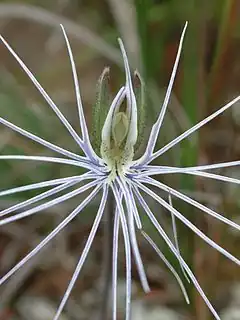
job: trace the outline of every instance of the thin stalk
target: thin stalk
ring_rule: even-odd
[[[113,216],[114,210],[114,198],[111,190],[109,190],[108,199],[105,214],[103,234],[103,258],[102,273],[103,285],[102,289],[100,305],[99,320],[104,320],[108,319],[109,305],[111,287],[112,263],[112,250],[113,245],[112,241],[113,237],[113,231],[114,223],[113,219],[114,215]]]

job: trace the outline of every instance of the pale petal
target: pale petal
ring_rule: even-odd
[[[151,178],[146,178],[142,181],[144,182],[153,185],[167,192],[171,192],[171,194],[177,197],[190,204],[204,212],[217,219],[234,228],[239,231],[240,231],[240,225],[239,225],[232,221],[221,215],[209,208],[198,202],[176,190],[162,183]]]
[[[84,143],[82,147],[83,148],[86,155],[94,162],[99,163],[99,158],[94,151],[92,147],[90,142],[88,130],[83,110],[82,102],[81,97],[79,83],[77,74],[76,67],[74,60],[73,55],[71,48],[70,43],[64,28],[63,25],[60,25],[62,29],[66,43],[69,56],[71,64],[74,83],[76,97],[80,122],[81,132],[82,132],[82,136]]]
[[[16,214],[13,216],[0,220],[0,226],[26,217],[51,207],[67,200],[93,187],[103,181],[104,180],[99,179],[91,182],[70,192],[65,195],[61,196],[57,198],[44,203],[38,206],[25,211],[20,213]]]
[[[78,214],[96,195],[100,189],[102,185],[98,185],[75,210],[70,213],[50,234],[46,237],[30,252],[21,260],[9,271],[0,279],[0,285],[1,285],[7,280],[18,270],[34,256],[50,241],[66,226],[69,222],[75,218]]]
[[[40,194],[36,196],[17,204],[10,207],[1,211],[0,212],[0,217],[2,217],[17,210],[21,209],[25,207],[33,204],[38,201],[42,200],[68,188],[80,182],[83,179],[78,179],[80,180],[71,180],[54,188]]]
[[[116,180],[117,180],[124,195],[125,201],[128,207],[128,212],[132,214],[134,214],[133,215],[135,219],[136,224],[139,230],[140,229],[142,228],[142,224],[136,207],[134,205],[134,199],[131,197],[130,190],[127,185],[123,178],[117,177]]]
[[[208,173],[209,172],[196,171],[198,172],[190,171],[185,171],[184,174],[188,174],[200,176],[207,178],[208,178],[221,181],[237,184],[240,184],[240,180],[238,179],[225,176],[216,174]]]
[[[1,191],[0,192],[0,197],[8,195],[13,194],[20,192],[23,192],[36,189],[43,188],[51,186],[57,185],[70,181],[81,178],[81,175],[76,175],[78,176],[72,176],[64,178],[49,180],[44,181],[42,182],[26,185]],[[83,178],[88,175],[90,174],[88,173],[82,174]]]
[[[188,24],[188,22],[186,22],[180,39],[178,50],[175,61],[173,69],[169,83],[164,101],[159,115],[157,120],[154,124],[151,130],[150,135],[146,149],[143,156],[138,160],[137,161],[137,165],[143,165],[148,162],[149,162],[149,158],[151,157],[154,150],[159,133],[167,108],[172,90],[173,85],[175,78],[178,66],[184,38],[186,29]]]
[[[162,229],[149,207],[144,199],[136,186],[134,186],[134,190],[139,203],[146,213],[152,223],[160,234],[161,236],[161,231]],[[176,271],[163,254],[158,248],[158,252],[154,246],[153,247],[163,261],[173,274],[177,281],[181,289],[185,299],[188,304],[190,303],[188,295],[184,285],[181,279]],[[176,247],[177,252],[177,256],[176,256],[178,260],[180,265],[182,265],[180,257],[181,257],[179,250]],[[152,239],[150,242],[149,239],[150,237],[144,232],[143,231],[143,236],[148,240],[150,244],[151,244]],[[172,245],[174,248],[173,244]]]
[[[176,279],[182,291],[187,304],[190,304],[189,298],[187,294],[187,292],[180,277],[174,268],[169,262],[162,252],[161,251],[154,242],[149,236],[148,234],[143,231],[141,231],[144,237],[152,247],[161,259],[172,273]],[[182,266],[181,262],[180,265]]]
[[[126,144],[130,146],[134,146],[137,140],[138,135],[137,124],[137,107],[136,98],[134,93],[133,88],[130,69],[127,56],[122,40],[120,38],[118,39],[123,58],[124,62],[126,81],[126,88],[127,106],[127,110],[128,116],[130,120],[128,134]]]
[[[178,235],[177,231],[176,220],[174,215],[171,211],[171,217],[173,230],[173,234],[174,238],[175,246],[179,254],[180,255],[181,255],[179,246],[178,241]],[[180,261],[180,266],[184,276],[185,276],[186,280],[190,283],[190,281],[186,273],[185,272],[184,268],[181,263]],[[171,193],[169,191],[169,202],[170,206],[174,207],[173,206],[172,199],[171,197]]]
[[[123,208],[122,203],[120,200],[121,197],[117,187],[114,182],[111,185],[112,190],[115,198],[117,208],[119,212],[120,219],[123,232],[125,248],[126,256],[126,313],[125,320],[130,320],[131,308],[131,250],[127,222],[125,216]]]
[[[113,315],[112,320],[117,320],[117,272],[118,252],[118,247],[119,227],[119,211],[116,207],[115,212],[114,220],[113,239],[113,253],[112,260],[112,311]],[[122,201],[122,197],[121,196],[120,201]]]
[[[82,161],[78,161],[69,159],[59,158],[44,156],[34,156],[16,155],[1,155],[0,158],[0,160],[18,160],[35,161],[39,161],[53,163],[65,164],[75,166],[82,167],[87,169],[94,170],[101,172],[101,171],[98,167],[91,164],[84,158],[83,157]]]
[[[240,96],[239,96],[234,99],[215,112],[198,123],[183,133],[156,152],[151,156],[147,162],[148,163],[159,157],[161,155],[186,138],[196,131],[209,122],[225,111],[236,103],[240,100]]]
[[[140,178],[156,175],[164,174],[175,174],[173,173],[189,174],[193,175],[200,176],[216,180],[232,183],[236,184],[240,184],[240,180],[235,178],[233,178],[226,176],[205,172],[199,170],[203,167],[204,168],[206,167],[209,171],[212,167],[206,165],[207,166],[186,167],[184,168],[168,167],[152,166],[146,171],[141,172],[134,176]]]
[[[177,173],[178,172],[184,172],[184,170],[191,171],[202,171],[215,169],[226,168],[234,166],[239,166],[240,164],[240,160],[236,160],[238,161],[233,161],[220,163],[212,164],[202,165],[187,167],[176,167],[162,166],[148,165],[142,169],[146,170],[156,170],[156,173],[158,169],[159,171],[159,173],[168,173],[168,170],[172,170],[173,173],[175,169]]]
[[[24,63],[3,37],[0,34],[0,38],[6,47],[26,73],[35,86],[46,101],[48,104],[56,114],[60,120],[81,148],[82,150],[83,148],[83,142],[78,135],[64,116],[49,96],[34,76]]]
[[[151,219],[158,231],[172,252],[173,252],[177,259],[180,260],[189,277],[207,305],[210,310],[214,316],[217,320],[221,320],[217,313],[206,296],[194,275],[186,263],[181,256],[179,256],[178,252],[165,232],[155,218],[153,214],[152,213]],[[150,209],[147,213],[145,208],[147,207],[143,206],[144,209],[149,216]],[[142,197],[141,195],[141,199],[145,202]],[[142,200],[141,202],[142,205]]]
[[[126,184],[121,178],[117,178],[120,188],[124,196],[125,201],[127,209],[127,218],[129,230],[131,245],[135,260],[139,275],[141,282],[143,288],[146,293],[150,292],[150,288],[148,282],[146,274],[139,250],[137,241],[136,236],[134,221],[134,213],[138,218],[140,225],[140,229],[142,228],[141,223],[135,202],[133,197],[129,196],[131,193],[131,191]]]
[[[1,123],[6,126],[26,137],[32,140],[37,142],[42,145],[52,150],[65,156],[76,160],[80,160],[81,161],[83,157],[64,149],[45,140],[23,129],[4,119],[0,117],[0,123]]]
[[[212,240],[209,238],[200,230],[186,218],[178,211],[170,206],[169,204],[151,190],[140,183],[136,182],[140,189],[141,189],[150,196],[163,206],[165,208],[172,213],[187,226],[195,233],[211,246],[215,249],[234,262],[238,265],[240,265],[240,260],[235,257]]]
[[[58,309],[54,318],[54,320],[57,320],[61,314],[64,307],[71,293],[77,279],[84,263],[86,259],[97,231],[99,225],[102,218],[107,199],[108,191],[108,185],[105,184],[103,188],[103,193],[99,208],[87,241],[75,270],[70,282],[65,292]]]
[[[115,97],[110,107],[109,111],[102,129],[102,140],[108,149],[110,146],[111,132],[112,126],[113,115],[115,108],[116,108],[121,105],[125,97],[126,92],[125,91],[125,87],[121,87],[121,88]]]

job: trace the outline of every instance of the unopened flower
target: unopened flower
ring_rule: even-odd
[[[15,205],[0,212],[0,226],[32,215],[49,208],[88,190],[93,189],[80,204],[51,232],[30,252],[0,279],[1,285],[36,254],[66,226],[99,194],[101,194],[100,204],[90,233],[71,280],[55,315],[54,320],[58,319],[65,305],[82,268],[102,218],[107,201],[109,190],[113,193],[116,207],[114,212],[113,251],[112,319],[117,320],[117,272],[118,238],[120,224],[123,232],[126,260],[126,320],[130,320],[131,288],[131,252],[135,259],[142,286],[146,293],[150,290],[136,239],[136,228],[140,231],[151,246],[172,272],[179,284],[187,302],[189,303],[188,295],[179,275],[148,234],[144,230],[137,206],[141,207],[175,256],[187,280],[192,282],[216,319],[220,318],[203,291],[194,275],[184,260],[180,252],[175,221],[175,216],[212,247],[240,266],[239,260],[217,244],[201,231],[175,208],[172,203],[172,196],[180,199],[209,215],[240,231],[240,226],[223,216],[186,195],[151,177],[153,176],[179,173],[188,174],[238,184],[240,180],[208,172],[213,169],[240,165],[240,161],[236,161],[192,167],[176,167],[151,165],[152,161],[163,154],[229,108],[240,99],[240,95],[212,114],[189,129],[160,149],[155,151],[156,143],[163,122],[173,85],[178,65],[185,32],[187,27],[186,22],[181,38],[175,62],[165,98],[157,120],[152,127],[145,151],[139,159],[135,159],[136,150],[141,138],[141,112],[144,108],[144,94],[140,95],[140,99],[136,99],[136,91],[132,82],[130,69],[123,43],[119,40],[124,63],[126,82],[113,99],[103,123],[98,118],[101,112],[101,103],[105,94],[104,89],[104,80],[108,70],[104,71],[101,78],[97,103],[96,126],[94,133],[94,141],[91,142],[83,111],[77,74],[72,52],[67,36],[63,27],[62,28],[66,43],[71,64],[78,108],[81,136],[79,136],[30,71],[2,36],[1,40],[15,58],[79,146],[84,156],[78,155],[51,143],[19,127],[0,117],[0,123],[63,156],[59,157],[28,156],[22,155],[1,155],[0,159],[10,159],[32,161],[42,161],[60,163],[76,166],[86,169],[85,174],[50,180],[1,191],[0,196],[22,192],[29,190],[53,186],[53,188],[38,195]],[[174,236],[174,244],[169,238],[148,205],[144,195],[149,196],[171,213]],[[56,195],[66,189],[75,186],[74,190],[28,209],[24,208],[50,196]],[[170,201],[166,201],[153,190],[152,186],[167,193]],[[4,217],[15,211],[24,209],[19,213]],[[143,90],[143,81],[139,78],[141,85],[139,89]],[[82,185],[77,187],[81,181]]]

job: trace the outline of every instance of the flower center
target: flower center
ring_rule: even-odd
[[[108,140],[102,140],[101,149],[101,154],[102,158],[108,166],[110,173],[109,177],[110,181],[114,180],[117,175],[124,175],[127,169],[131,163],[133,158],[134,152],[134,148],[127,142],[127,138],[129,130],[129,118],[125,112],[120,111],[114,114],[111,126],[111,130],[109,130],[110,136]]]

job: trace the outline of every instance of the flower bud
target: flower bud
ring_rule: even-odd
[[[107,66],[103,71],[97,83],[96,102],[94,106],[93,105],[92,122],[91,141],[95,151],[98,154],[100,154],[101,138],[101,132],[107,115],[111,97],[109,85],[109,72],[110,70]]]
[[[112,135],[114,143],[114,147],[120,148],[120,147],[122,144],[127,135],[129,127],[129,120],[127,116],[124,112],[118,112],[115,116],[113,120],[112,129]]]

